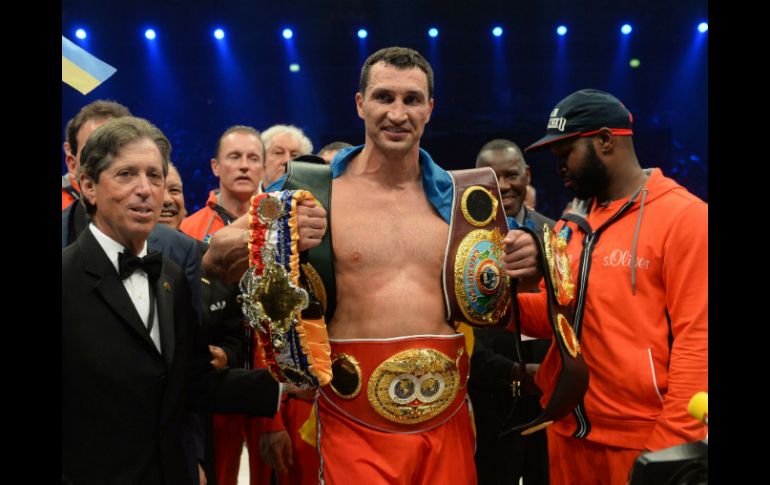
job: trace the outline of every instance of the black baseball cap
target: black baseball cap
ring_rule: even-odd
[[[632,127],[633,119],[632,115],[618,99],[604,91],[593,89],[583,89],[573,93],[561,100],[551,112],[547,126],[547,133],[544,137],[527,147],[524,151],[535,151],[540,150],[555,142],[579,136],[589,136],[594,134],[602,127],[610,128],[614,135],[632,135]]]

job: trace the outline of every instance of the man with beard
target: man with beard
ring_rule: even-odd
[[[644,450],[656,450],[704,438],[707,430],[687,413],[687,403],[696,392],[708,390],[708,205],[656,169],[641,169],[632,144],[632,115],[619,100],[604,91],[584,89],[565,97],[551,113],[545,137],[525,149],[531,151],[548,148],[556,158],[559,175],[578,198],[554,229],[554,248],[565,242],[569,266],[558,268],[553,277],[575,309],[573,329],[590,373],[589,387],[582,403],[569,415],[547,428],[552,484],[625,483],[634,460]],[[519,294],[523,333],[540,337],[551,337],[544,294]],[[552,346],[535,379],[543,393],[542,404],[550,397],[559,372],[559,356]]]
[[[522,476],[525,484],[548,483],[548,457],[545,430],[540,430],[525,437],[517,433],[500,434],[516,424],[525,423],[535,418],[542,410],[539,404],[539,394],[529,393],[525,387],[517,400],[513,396],[511,382],[519,379],[515,365],[515,335],[503,328],[474,329],[475,344],[471,362],[471,377],[469,381],[469,391],[474,407],[474,417],[477,433],[477,449],[475,458],[480,485],[518,483]],[[506,139],[496,139],[486,143],[477,154],[476,167],[491,167],[496,175],[509,228],[527,227],[535,231],[541,238],[545,226],[552,229],[554,221],[526,207],[524,202],[531,179],[531,171],[518,145]],[[532,375],[550,347],[550,339],[535,339],[522,334],[521,357]]]

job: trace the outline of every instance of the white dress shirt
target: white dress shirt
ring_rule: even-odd
[[[122,280],[124,286],[139,315],[146,327],[148,324],[148,318],[150,309],[149,292],[149,281],[147,273],[141,269],[137,269],[133,274]],[[119,267],[118,262],[118,253],[125,251],[129,251],[122,245],[105,234],[92,223],[89,226],[96,240],[105,252],[117,272]],[[160,342],[159,325],[157,313],[157,302],[152,316],[154,324],[150,333],[151,338],[159,352],[161,351]],[[141,258],[147,254],[147,244],[145,240],[142,250],[136,255]]]

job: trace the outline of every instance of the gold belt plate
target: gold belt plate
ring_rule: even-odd
[[[455,293],[459,307],[466,318],[472,323],[491,325],[496,324],[505,313],[510,302],[509,279],[505,272],[502,262],[503,253],[502,244],[503,236],[497,228],[491,230],[477,229],[467,234],[458,246],[454,270]]]
[[[444,354],[433,349],[410,349],[391,356],[376,368],[369,379],[367,393],[370,404],[375,411],[389,421],[402,424],[412,424],[424,422],[439,415],[454,401],[460,386],[460,377],[459,372],[453,360]]]

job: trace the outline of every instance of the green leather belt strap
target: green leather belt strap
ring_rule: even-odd
[[[331,193],[332,177],[331,166],[305,162],[290,161],[287,168],[287,178],[282,190],[295,190],[302,189],[311,192],[326,210],[327,216],[327,229],[320,245],[302,254],[300,261],[304,263],[304,257],[315,268],[322,280],[325,288],[327,298],[326,317],[326,322],[330,322],[336,306],[336,285],[333,261],[333,253],[331,235]]]

